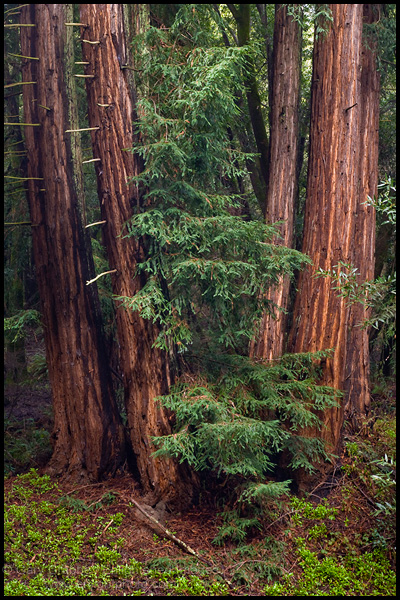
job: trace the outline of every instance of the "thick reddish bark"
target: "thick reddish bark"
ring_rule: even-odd
[[[354,233],[360,222],[358,214],[360,199],[360,156],[364,149],[361,144],[360,126],[362,115],[360,69],[363,13],[363,5],[351,4],[336,4],[331,6],[333,21],[326,36],[321,34],[315,43],[313,69],[310,145],[303,251],[311,257],[313,265],[301,272],[294,310],[290,347],[293,352],[310,352],[335,347],[334,357],[324,364],[323,383],[343,390],[348,357],[347,352],[349,340],[349,309],[346,301],[338,296],[329,279],[314,277],[319,268],[326,270],[331,269],[341,261],[350,263],[354,256]],[[344,402],[336,408],[329,409],[320,415],[324,424],[323,429],[304,432],[310,436],[321,436],[327,443],[328,450],[335,452],[339,448],[343,423]],[[360,254],[361,262],[365,258]]]
[[[66,33],[66,5],[43,5],[24,5],[21,14],[21,23],[34,23],[35,27],[21,27],[21,51],[24,56],[38,57],[39,61],[26,59],[23,63],[22,71],[23,80],[37,83],[23,86],[25,122],[41,124],[25,127],[25,139],[28,156],[28,197],[32,226],[32,239],[36,273],[41,302],[48,367],[54,406],[54,452],[50,464],[51,471],[77,480],[85,476],[94,481],[107,474],[113,474],[124,458],[124,438],[113,394],[98,317],[97,291],[84,285],[92,275],[79,211],[77,181],[73,173],[74,154],[70,134],[64,132],[71,127],[70,87],[66,77],[67,65],[70,59]]]
[[[128,179],[139,173],[142,167],[139,157],[128,150],[134,144],[132,124],[135,118],[135,108],[132,104],[133,92],[133,81],[128,79],[132,73],[125,33],[124,14],[125,5],[85,4],[81,6],[81,22],[87,24],[82,30],[83,59],[88,62],[86,73],[95,77],[86,79],[90,127],[100,128],[92,133],[93,156],[102,160],[96,164],[102,219],[106,220],[103,230],[110,268],[118,271],[112,275],[113,294],[130,298],[142,287],[143,281],[135,273],[137,263],[143,258],[144,249],[139,240],[120,236],[124,225],[132,216],[134,207],[140,205],[140,196],[136,185],[128,184]],[[159,330],[149,321],[142,319],[138,313],[127,310],[117,303],[116,317],[121,356],[129,434],[144,491],[153,493],[154,498],[175,499],[185,502],[185,496],[191,496],[189,486],[185,489],[178,464],[172,459],[150,457],[155,448],[151,441],[151,436],[158,436],[170,433],[168,414],[153,399],[168,392],[172,377],[167,353],[153,347]]]
[[[359,283],[373,279],[375,266],[375,211],[373,207],[365,204],[368,196],[373,197],[377,195],[378,175],[379,111],[380,77],[377,68],[374,36],[364,39],[361,57],[361,87],[359,99],[361,146],[359,172],[359,181],[357,215],[354,233],[352,262],[360,274]],[[351,422],[355,429],[359,428],[362,420],[368,413],[370,406],[369,373],[370,369],[369,344],[369,330],[360,326],[370,316],[364,305],[357,303],[350,307],[348,344],[347,349],[345,386],[345,407],[346,419]],[[369,24],[379,20],[380,5],[364,4],[364,22]]]
[[[270,224],[280,220],[285,222],[280,227],[281,239],[275,239],[276,243],[291,247],[293,240],[293,215],[295,198],[297,190],[298,120],[301,38],[299,26],[288,13],[286,6],[276,5],[273,50],[272,89],[270,96],[271,100],[269,167],[268,168],[269,178],[265,210],[266,222]],[[270,360],[281,356],[284,350],[286,322],[286,313],[273,308],[274,315],[267,313],[263,316],[256,339],[251,344],[250,355]],[[281,279],[281,283],[268,292],[268,297],[276,306],[286,310],[288,303],[290,278],[286,277]]]

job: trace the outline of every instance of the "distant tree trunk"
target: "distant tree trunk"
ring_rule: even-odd
[[[238,91],[236,103],[238,108],[242,114],[243,119],[234,126],[232,128],[239,142],[242,152],[246,153],[255,154],[257,150],[252,129],[252,124],[250,119],[250,115],[247,116],[244,110],[244,98]],[[265,209],[266,189],[266,181],[261,170],[261,161],[259,155],[254,157],[245,159],[246,167],[253,189],[259,205],[264,214]],[[221,14],[217,4],[213,4],[213,8],[219,18],[217,22],[220,27],[224,43],[226,47],[230,47],[231,45],[227,31],[221,24]],[[235,43],[238,44],[238,37],[230,30],[231,36],[233,35]],[[231,11],[236,12],[232,4],[229,7]],[[256,5],[261,7],[265,5]]]
[[[112,475],[124,459],[124,436],[113,394],[109,370],[106,361],[98,314],[97,290],[86,286],[86,282],[92,275],[79,208],[79,182],[72,169],[76,164],[76,148],[68,129],[74,128],[71,91],[72,39],[67,37],[65,22],[71,19],[72,5],[52,4],[24,5],[21,12],[21,23],[34,23],[35,27],[21,27],[21,51],[24,56],[39,57],[38,61],[25,59],[22,66],[22,80],[37,83],[23,86],[24,122],[41,125],[25,125],[25,138],[28,155],[28,197],[32,226],[32,238],[36,273],[41,302],[48,368],[52,390],[55,422],[53,436],[54,450],[50,465],[51,472],[64,475],[73,480],[85,478],[96,480],[103,476]]]
[[[129,178],[139,173],[142,168],[140,157],[128,150],[134,145],[132,123],[135,119],[135,106],[131,103],[134,96],[131,65],[125,34],[124,13],[128,5],[106,4],[82,4],[81,9],[81,22],[85,24],[82,34],[83,60],[89,62],[85,72],[93,77],[86,80],[90,126],[100,128],[92,133],[93,157],[102,159],[96,165],[102,219],[107,221],[103,228],[110,268],[117,271],[111,276],[114,295],[132,298],[144,284],[143,278],[135,273],[137,263],[144,259],[145,251],[142,241],[132,238],[124,238],[121,234],[124,225],[132,216],[135,207],[140,208],[141,200],[140,192],[135,184],[128,184]],[[125,309],[119,304],[116,311],[118,337],[121,349],[121,356],[129,434],[135,456],[141,483],[145,491],[155,499],[162,498],[184,503],[191,495],[190,485],[185,486],[181,470],[173,459],[150,457],[155,448],[150,437],[168,434],[171,430],[168,415],[153,399],[168,392],[173,377],[167,353],[153,347],[159,331],[149,320],[142,319],[139,314]]]
[[[30,269],[28,261],[24,261],[23,270],[18,257],[25,237],[24,227],[16,227],[6,232],[7,244],[5,248],[4,265],[6,270],[14,272],[6,281],[4,293],[5,317],[9,317],[14,311],[22,309],[27,299],[26,288],[26,281],[29,276]],[[6,127],[4,134],[4,146],[6,163],[3,174],[7,177],[26,177],[26,160],[22,151],[23,146],[18,145],[23,143],[22,127],[16,126],[14,127]],[[22,221],[26,220],[26,207],[24,202],[11,202],[11,198],[15,198],[20,189],[20,197],[24,196],[23,186],[13,180],[6,180],[4,188],[5,222],[11,222]],[[16,122],[16,115],[20,114],[20,104],[18,95],[13,92],[4,94],[4,122]],[[19,78],[20,65],[13,62],[11,56],[4,62],[4,85],[13,85]],[[25,365],[24,338],[11,343],[7,342],[7,348],[18,350]],[[16,43],[9,47],[13,53],[17,53],[19,49],[18,39],[14,38]]]
[[[298,188],[297,179],[298,137],[298,118],[300,79],[301,36],[299,26],[288,13],[287,6],[277,4],[275,12],[271,101],[270,132],[270,144],[266,206],[264,213],[268,224],[283,220],[284,224],[280,226],[281,239],[275,239],[275,243],[292,247],[293,237],[293,223],[294,203]],[[249,355],[270,360],[281,356],[284,350],[286,323],[285,313],[272,308],[274,315],[267,313],[263,316],[259,329],[259,333],[251,344]],[[286,277],[281,279],[280,284],[266,294],[273,304],[285,310],[288,304],[290,279]]]
[[[259,188],[268,187],[268,168],[269,142],[262,110],[261,101],[257,84],[255,66],[250,55],[247,59],[247,67],[244,76],[249,113],[255,140],[257,147],[257,151],[260,155],[260,160],[256,162],[264,182],[261,186],[253,184],[258,199],[260,202]],[[240,47],[248,44],[250,40],[251,4],[240,4],[236,6],[232,4],[227,5],[235,19],[237,27],[237,40]],[[261,208],[265,212],[265,206],[262,201]]]
[[[354,259],[354,235],[361,222],[358,214],[360,203],[360,157],[365,148],[361,146],[361,124],[363,105],[361,97],[360,67],[363,17],[363,5],[359,4],[330,4],[333,20],[326,35],[320,35],[315,42],[313,65],[310,145],[303,247],[302,251],[310,256],[314,264],[300,273],[289,346],[293,352],[310,352],[335,347],[334,356],[323,365],[322,383],[343,390],[347,369],[349,337],[349,310],[346,300],[339,298],[329,279],[313,277],[319,268],[331,269],[341,261],[348,263]],[[325,440],[329,451],[337,453],[340,443],[343,424],[344,406],[343,400],[338,408],[327,409],[321,416],[325,428],[317,430],[308,430],[303,434],[311,437],[320,436]],[[367,259],[360,248],[360,263]]]
[[[352,264],[357,267],[360,275],[360,283],[374,278],[375,262],[375,208],[364,204],[368,196],[373,197],[377,195],[378,175],[379,111],[380,77],[376,67],[376,44],[373,36],[364,36],[361,58],[361,89],[358,101],[360,114],[361,149],[359,157],[359,182],[357,216],[354,230]],[[364,305],[358,303],[350,306],[349,333],[347,348],[345,386],[346,393],[345,402],[346,419],[358,430],[370,407],[369,373],[370,369],[369,342],[369,330],[360,326],[369,315]],[[380,5],[364,4],[364,23],[370,24],[379,20],[380,12]]]

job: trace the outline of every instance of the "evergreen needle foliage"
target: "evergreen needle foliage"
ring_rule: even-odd
[[[291,454],[293,468],[304,467],[311,469],[311,462],[325,451],[320,441],[301,437],[301,428],[320,422],[315,410],[322,410],[336,401],[333,389],[316,385],[318,363],[332,351],[301,355],[288,355],[273,364],[252,361],[247,357],[249,340],[255,335],[262,313],[272,308],[266,291],[284,275],[290,275],[310,260],[300,252],[270,242],[278,231],[251,214],[256,201],[251,192],[245,164],[246,157],[228,131],[240,115],[236,95],[242,89],[249,48],[228,48],[212,45],[205,26],[198,27],[197,19],[206,19],[208,9],[200,5],[195,13],[183,5],[175,18],[180,27],[172,26],[170,30],[151,28],[137,40],[136,50],[139,54],[142,78],[137,84],[143,95],[139,98],[138,144],[133,150],[143,157],[144,171],[133,179],[142,191],[142,201],[121,234],[142,239],[145,257],[136,268],[145,284],[132,298],[118,297],[125,307],[158,324],[160,332],[156,345],[167,350],[173,341],[179,349],[181,361],[192,373],[191,383],[180,382],[160,401],[177,416],[173,435],[153,440],[160,447],[155,454],[169,454],[189,463],[198,471],[207,470],[237,480],[239,502],[262,507],[266,500],[288,492],[288,483],[267,482],[265,478],[273,473],[279,453],[286,450]],[[196,48],[189,42],[196,37]]]
[[[27,326],[41,327],[41,314],[37,311],[33,309],[21,310],[11,317],[4,318],[4,329],[6,336],[9,336],[12,343],[15,343],[19,340],[23,339],[27,334]]]
[[[143,156],[145,168],[134,180],[143,192],[142,203],[122,234],[142,238],[146,249],[146,260],[138,264],[138,271],[146,275],[146,285],[132,298],[118,298],[128,309],[140,311],[143,316],[159,323],[162,329],[156,345],[168,349],[168,336],[183,349],[194,343],[195,330],[200,334],[202,346],[215,337],[218,344],[244,353],[249,339],[254,335],[260,317],[270,304],[264,292],[284,274],[290,274],[310,260],[301,253],[269,242],[277,232],[276,226],[268,226],[260,220],[252,220],[244,209],[256,201],[250,192],[238,193],[245,186],[247,174],[244,155],[228,134],[231,126],[240,115],[236,95],[242,86],[242,75],[246,67],[248,49],[209,46],[203,22],[202,46],[188,47],[188,39],[196,35],[198,17],[182,6],[176,18],[180,28],[172,27],[170,31],[151,27],[137,43],[137,54],[144,46],[152,49],[141,57],[142,77],[137,86],[148,91],[139,101],[139,143],[133,150]]]
[[[302,428],[317,424],[319,420],[313,409],[321,410],[336,403],[334,389],[316,385],[320,361],[331,354],[330,350],[307,354],[285,355],[273,364],[254,361],[246,357],[226,353],[215,358],[203,355],[201,359],[207,379],[202,382],[176,384],[169,395],[159,398],[163,405],[176,413],[175,431],[172,435],[152,439],[159,447],[155,455],[165,454],[177,457],[181,462],[186,460],[198,471],[208,470],[220,476],[235,476],[238,484],[239,501],[261,506],[267,501],[288,492],[290,482],[266,482],[273,474],[278,454],[286,449],[291,456],[292,469],[302,467],[312,471],[312,461],[321,456],[329,460],[320,440],[303,437],[300,432]]]

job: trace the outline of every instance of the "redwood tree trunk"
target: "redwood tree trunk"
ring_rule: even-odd
[[[285,221],[280,227],[281,239],[276,239],[275,243],[291,247],[293,240],[293,215],[295,198],[297,190],[298,119],[300,76],[301,37],[299,25],[288,14],[287,7],[283,5],[276,5],[273,50],[272,88],[271,92],[270,143],[268,174],[269,178],[265,210],[266,222],[270,224],[277,221]],[[280,284],[269,291],[268,296],[272,303],[273,316],[269,312],[264,315],[260,325],[259,334],[251,345],[249,355],[270,360],[281,356],[284,350],[286,323],[286,314],[273,307],[274,305],[285,310],[288,304],[290,279],[286,277],[281,279]]]
[[[141,198],[136,185],[128,183],[129,178],[139,173],[142,167],[139,157],[128,150],[134,145],[132,123],[135,119],[135,108],[132,103],[134,82],[128,78],[132,73],[125,33],[124,16],[126,5],[108,4],[82,4],[81,9],[81,21],[85,26],[82,31],[83,60],[89,62],[85,72],[93,77],[86,80],[90,126],[99,128],[92,132],[93,157],[102,159],[96,165],[102,219],[107,221],[103,228],[110,269],[117,269],[112,276],[113,293],[118,296],[131,297],[143,286],[143,281],[135,272],[137,263],[144,258],[144,249],[139,239],[121,237],[123,226],[132,216],[134,207],[140,207]],[[174,460],[165,458],[152,458],[151,454],[155,449],[150,437],[170,434],[170,424],[167,414],[153,398],[167,393],[172,379],[167,353],[153,347],[159,330],[149,321],[142,319],[138,313],[127,310],[117,303],[116,315],[118,335],[120,347],[129,433],[142,485],[145,491],[151,493],[154,499],[164,498],[185,501],[185,496],[190,494],[189,486],[184,488],[181,471]]]
[[[71,60],[71,44],[67,43],[66,26],[66,5],[58,4],[24,5],[21,14],[21,23],[34,23],[35,27],[21,27],[21,51],[24,56],[39,57],[39,61],[27,59],[23,61],[22,72],[23,80],[36,83],[23,86],[25,122],[41,126],[25,125],[25,139],[28,156],[28,197],[32,226],[32,238],[36,273],[41,302],[48,367],[54,406],[54,451],[49,470],[76,480],[83,478],[98,480],[102,475],[113,474],[124,459],[124,440],[106,361],[96,301],[96,290],[86,287],[86,281],[92,277],[78,203],[78,179],[73,175],[74,154],[70,134],[64,131],[71,129],[70,80],[67,74]]]
[[[362,114],[360,70],[363,13],[363,4],[330,4],[333,20],[326,35],[320,35],[314,46],[310,144],[304,238],[302,251],[311,257],[313,265],[301,272],[294,310],[290,349],[295,352],[310,352],[335,347],[334,357],[324,364],[322,383],[343,390],[348,359],[347,350],[349,342],[349,309],[345,300],[338,296],[329,279],[313,277],[319,268],[331,269],[341,261],[348,263],[354,258],[354,233],[361,223],[358,213],[360,202],[360,156],[364,149],[360,131]],[[326,410],[321,416],[325,428],[303,433],[310,436],[321,436],[327,443],[328,451],[336,452],[339,448],[343,423],[344,405],[343,400],[339,407]],[[360,263],[368,259],[360,248]]]
[[[378,175],[379,111],[380,77],[376,67],[376,46],[373,36],[368,36],[364,41],[361,58],[361,89],[359,99],[361,146],[359,172],[359,183],[357,213],[354,234],[352,264],[357,267],[360,275],[359,283],[373,280],[375,267],[375,210],[372,206],[364,204],[368,196],[373,197],[377,195]],[[369,376],[370,368],[369,343],[369,330],[360,326],[370,315],[363,304],[358,303],[350,306],[349,329],[346,364],[345,389],[345,410],[346,418],[356,430],[360,427],[362,420],[368,413],[370,406]],[[364,22],[369,24],[379,20],[380,5],[364,4]]]

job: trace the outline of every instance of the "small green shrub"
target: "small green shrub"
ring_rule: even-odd
[[[312,408],[336,405],[336,394],[334,390],[325,386],[318,386],[315,381],[318,373],[318,361],[329,355],[330,351],[312,354],[286,355],[272,365],[264,365],[236,355],[225,355],[222,366],[214,371],[213,381],[204,381],[200,384],[178,384],[171,391],[170,395],[159,398],[163,405],[175,413],[175,430],[171,435],[152,439],[159,448],[153,455],[170,455],[187,462],[198,471],[207,471],[217,477],[230,478],[236,488],[235,495],[238,504],[234,511],[224,513],[222,530],[215,540],[219,543],[229,538],[242,542],[246,531],[256,526],[257,520],[266,510],[271,511],[281,498],[288,495],[290,481],[275,482],[271,478],[279,453],[285,450],[292,456],[291,469],[302,467],[312,471],[312,461],[319,457],[329,459],[320,440],[304,438],[297,432],[302,428],[319,422]],[[246,515],[240,514],[245,506]]]

